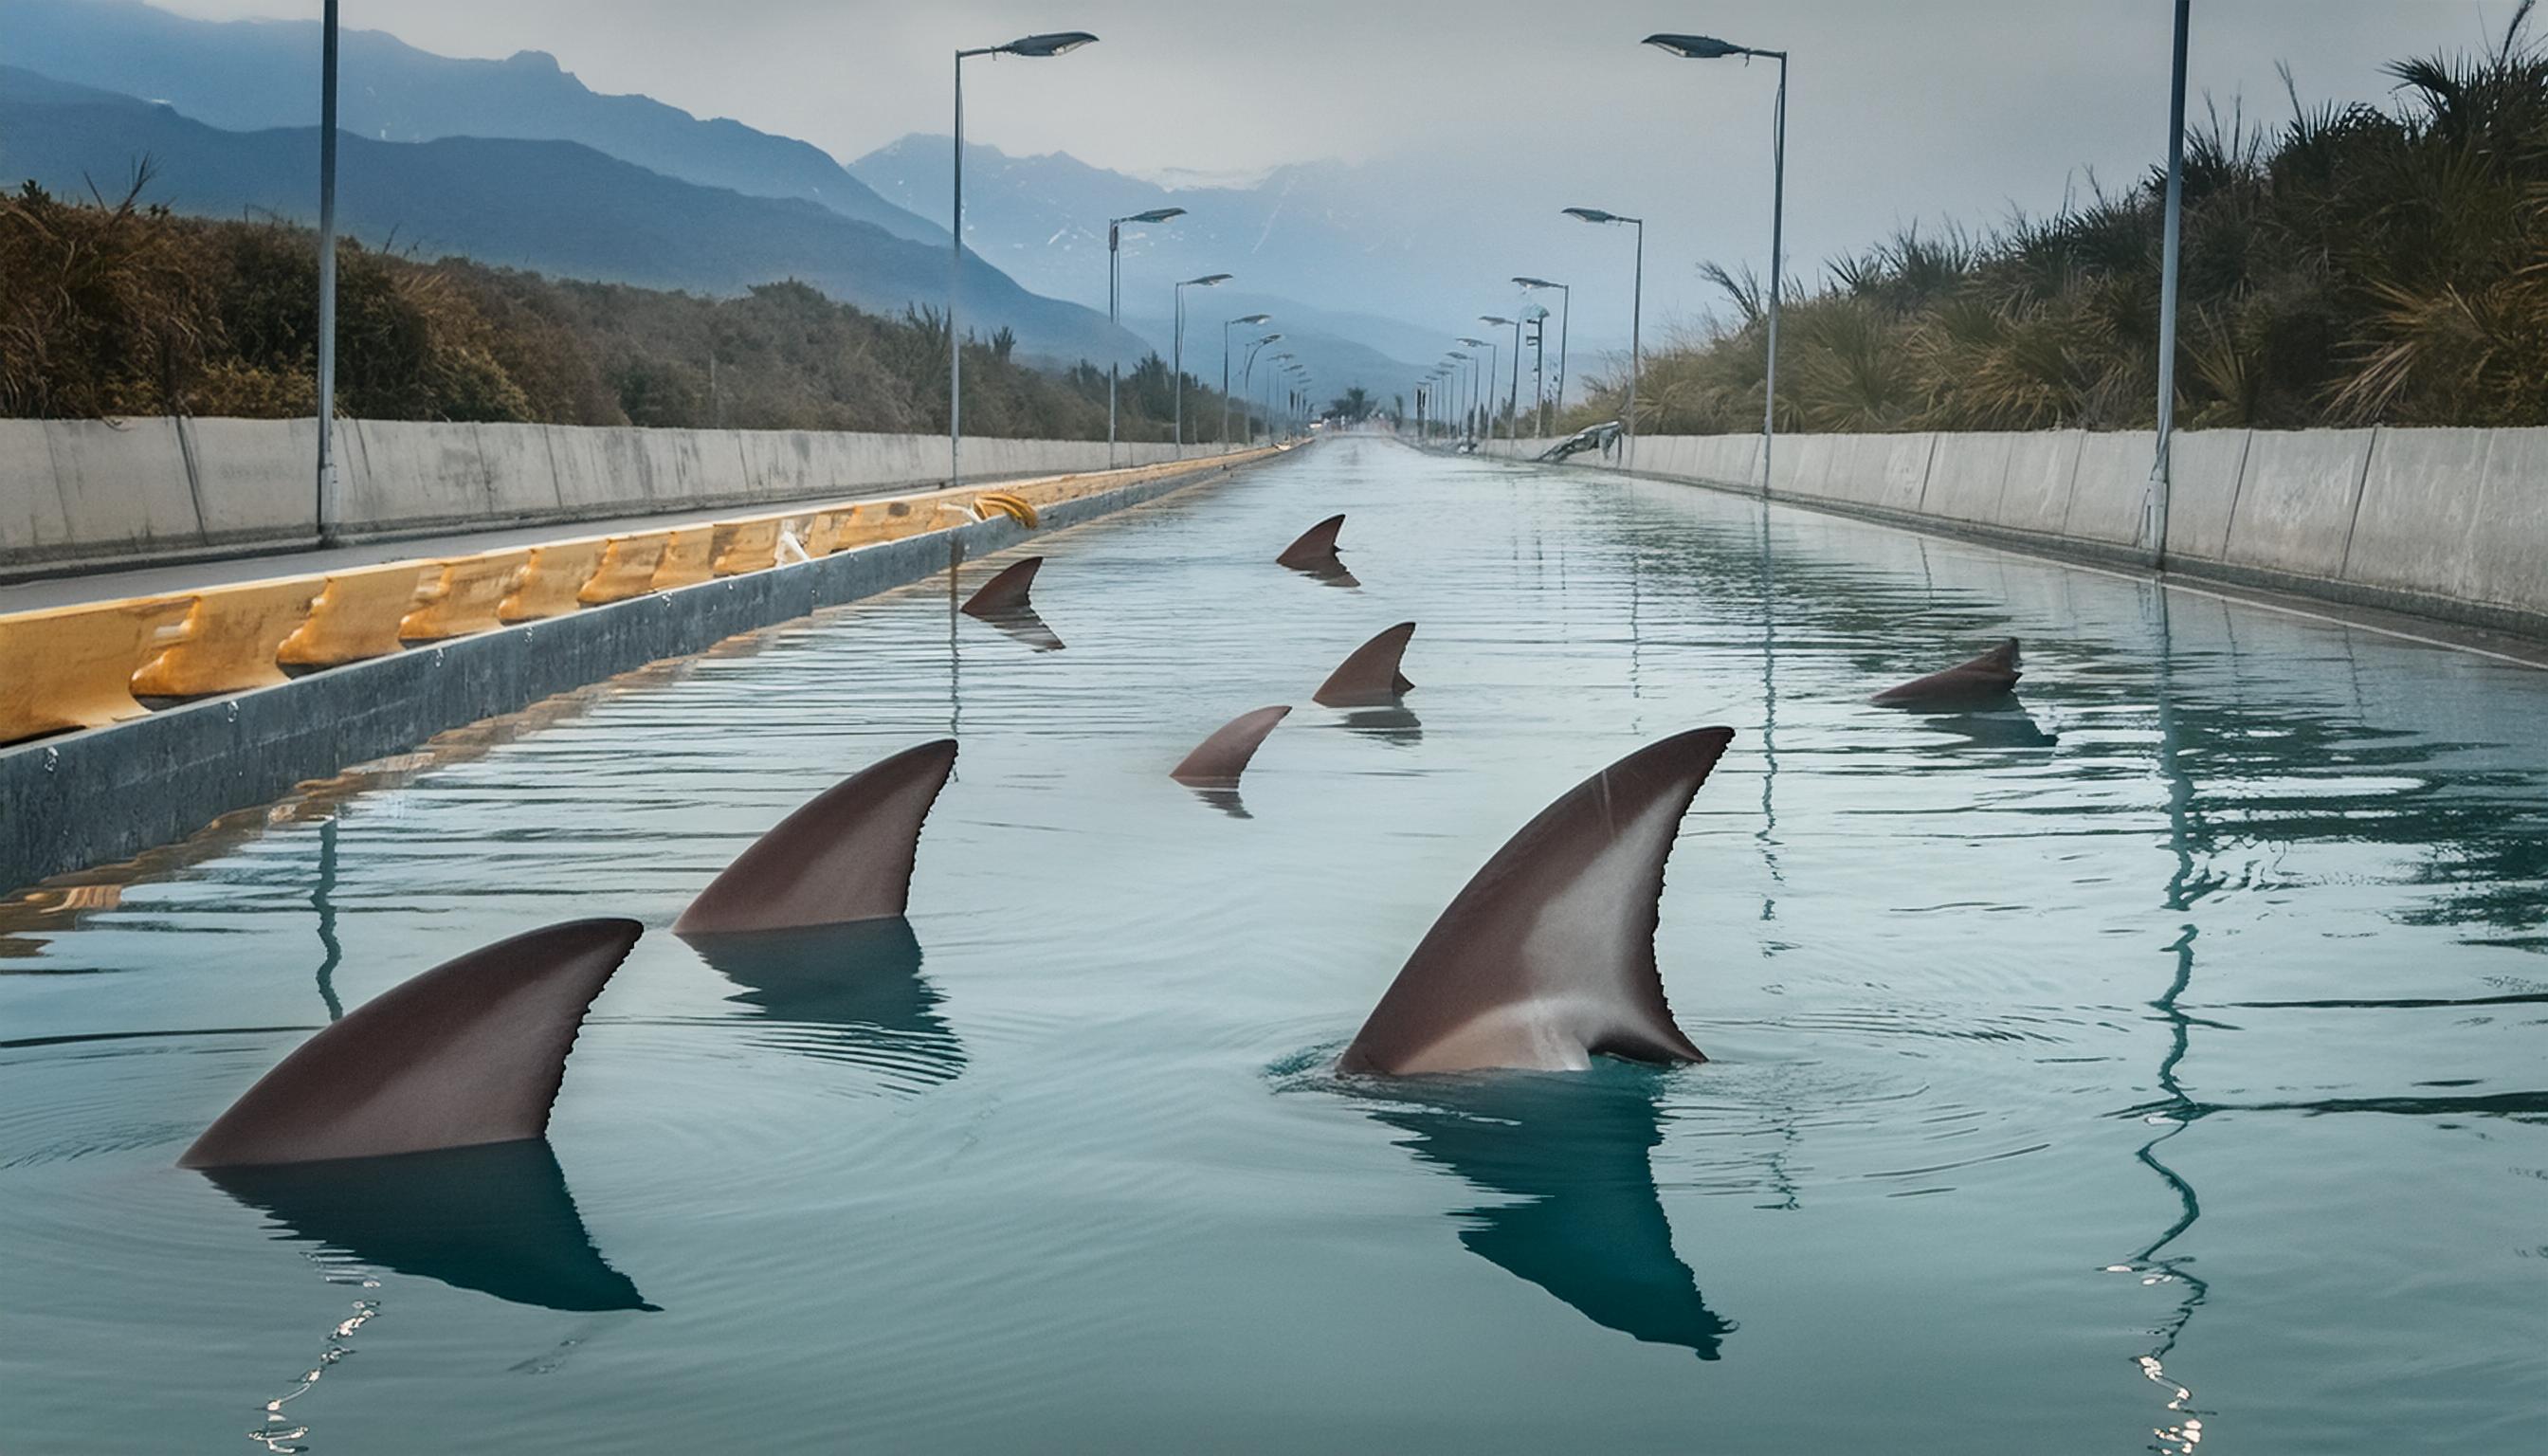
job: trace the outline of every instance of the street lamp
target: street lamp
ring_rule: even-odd
[[[1252,388],[1252,369],[1258,351],[1266,344],[1282,339],[1284,335],[1280,331],[1267,334],[1253,341],[1248,347],[1241,375],[1241,392],[1249,394],[1252,406],[1254,399]],[[1272,421],[1269,410],[1266,420],[1270,444],[1272,436]],[[1251,429],[1250,444],[1254,440]]]
[[[2172,481],[2171,449],[2173,421],[2182,209],[2185,102],[2190,0],[2175,0],[2168,168],[2165,196],[2155,455],[2144,509],[2143,532],[2152,568],[2163,566]]]
[[[1442,366],[1452,375],[1453,408],[1459,418],[1456,424],[1445,419],[1445,434],[1459,434],[1464,437],[1467,426],[1467,401],[1466,397],[1471,369],[1472,355],[1462,349],[1446,352]]]
[[[1471,430],[1471,439],[1492,440],[1492,418],[1491,396],[1486,393],[1492,389],[1494,375],[1499,371],[1499,344],[1492,340],[1464,336],[1458,341],[1471,350],[1485,348],[1488,352],[1482,380],[1473,380],[1473,407],[1477,412],[1480,425]]]
[[[1283,367],[1269,367],[1269,382],[1265,397],[1269,442],[1279,437],[1275,423],[1273,403],[1275,384],[1282,377]],[[1269,366],[1286,366],[1295,358],[1290,352],[1286,351],[1268,356]]]
[[[1053,57],[1094,42],[1099,38],[1084,32],[1035,34],[998,46],[959,48],[955,52],[953,179],[951,268],[947,322],[950,335],[950,406],[951,487],[960,484],[960,361],[962,340],[958,320],[963,227],[961,169],[963,141],[961,81],[963,60],[981,55],[1014,55],[1032,58]]]
[[[1497,316],[1480,316],[1479,321],[1495,326],[1510,326],[1513,331],[1510,389],[1507,404],[1507,420],[1508,439],[1517,443],[1517,413],[1518,368],[1521,350],[1521,323],[1519,318],[1507,318]]]
[[[1109,220],[1110,322],[1120,324],[1120,228],[1126,223],[1149,225],[1161,224],[1186,213],[1181,207],[1168,207]],[[1110,354],[1108,462],[1111,469],[1117,464],[1117,404],[1120,361]]]
[[[1516,277],[1511,281],[1526,290],[1558,290],[1561,294],[1561,342],[1556,394],[1557,407],[1562,410],[1566,394],[1568,325],[1571,319],[1571,289],[1569,285],[1532,277]]]
[[[1774,207],[1765,376],[1765,412],[1762,489],[1765,500],[1770,494],[1772,453],[1774,446],[1775,379],[1781,290],[1783,204],[1783,163],[1788,52],[1740,46],[1712,38],[1692,35],[1659,34],[1646,38],[1644,43],[1685,58],[1761,57],[1774,59],[1779,66],[1774,113]]]
[[[1172,366],[1175,398],[1175,455],[1181,459],[1184,440],[1182,430],[1182,408],[1184,376],[1182,370],[1182,336],[1185,309],[1182,297],[1183,291],[1190,287],[1213,287],[1229,280],[1233,275],[1226,273],[1216,273],[1178,282],[1174,286],[1174,337]]]
[[[320,545],[335,545],[341,512],[338,480],[332,448],[336,329],[335,183],[337,148],[339,0],[326,0],[323,8],[318,245],[317,397],[318,432],[315,526]]]
[[[1600,225],[1621,224],[1631,225],[1636,228],[1635,266],[1632,296],[1631,375],[1626,415],[1623,424],[1626,436],[1623,458],[1623,467],[1633,469],[1637,431],[1636,418],[1637,396],[1641,362],[1642,220],[1611,213],[1599,209],[1576,207],[1561,210],[1585,223]]]
[[[1222,386],[1223,408],[1220,442],[1227,446],[1228,431],[1230,373],[1229,365],[1230,346],[1228,329],[1235,324],[1261,325],[1271,320],[1271,315],[1257,313],[1226,320]]]

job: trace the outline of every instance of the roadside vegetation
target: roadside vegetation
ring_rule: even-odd
[[[2290,119],[2268,127],[2216,111],[2188,132],[2176,421],[2185,427],[2548,424],[2548,59],[2527,36],[2525,2],[2493,51],[2395,62],[2390,105],[2304,105],[2286,72]],[[1861,255],[1828,261],[1824,285],[1790,292],[1781,311],[1779,427],[1839,431],[2148,427],[2154,422],[2164,174],[2157,171],[2117,195],[2100,191],[2048,218],[2016,218],[1988,230],[1904,231]],[[1731,303],[1728,313],[1645,357],[1637,424],[1647,434],[1756,431],[1763,416],[1766,298],[1758,280],[1710,262],[1701,269]],[[1625,371],[1596,381],[1589,403],[1568,412],[1570,430],[1624,412]]]
[[[342,241],[339,252],[338,412],[354,417],[693,427],[931,432],[947,428],[947,322],[934,309],[886,318],[830,300],[803,283],[772,283],[733,299],[563,280],[452,258],[428,262]],[[146,168],[121,197],[56,198],[30,184],[0,200],[0,416],[112,417],[168,413],[277,418],[312,413],[316,397],[317,260],[314,233],[282,223],[190,219],[146,203]],[[963,418],[968,434],[1102,439],[1107,431],[1107,377],[1102,365],[1038,368],[1017,356],[1006,329],[965,344]],[[1129,440],[1167,440],[1175,403],[1169,368],[1153,354],[1122,375],[1120,435]],[[1221,397],[1187,377],[1188,438],[1214,439],[1221,421]]]

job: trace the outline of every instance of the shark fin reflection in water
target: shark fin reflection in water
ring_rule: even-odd
[[[1411,1135],[1402,1145],[1485,1191],[1516,1201],[1459,1210],[1460,1241],[1469,1250],[1563,1301],[1595,1323],[1647,1342],[1684,1347],[1703,1360],[1715,1360],[1723,1337],[1737,1327],[1708,1309],[1693,1272],[1676,1253],[1649,1158],[1662,1137],[1658,1076],[1647,1068],[1605,1067],[1587,1074],[1506,1073],[1394,1083],[1370,1112],[1377,1121]]]
[[[812,1056],[860,1064],[883,1073],[911,1091],[955,1079],[967,1064],[962,1045],[939,1010],[943,998],[921,973],[923,951],[907,920],[896,916],[845,924],[749,933],[684,935],[701,957],[740,988],[728,1000],[773,1025],[763,1044]]]
[[[631,1280],[610,1266],[594,1246],[546,1138],[532,1138],[394,1155],[281,1165],[217,1167],[206,1174],[225,1194],[272,1219],[277,1237],[320,1244],[365,1264],[524,1305],[569,1312],[652,1311]]]

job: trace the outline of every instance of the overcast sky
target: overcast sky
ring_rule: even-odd
[[[814,141],[847,161],[907,132],[948,130],[950,49],[1043,30],[1089,29],[1103,44],[1064,57],[968,68],[967,136],[1014,152],[1063,150],[1096,164],[1152,175],[1177,168],[1218,175],[1316,158],[1461,154],[1506,165],[1515,258],[1505,271],[1578,272],[1608,266],[1621,242],[1554,217],[1555,206],[1583,203],[1649,215],[1649,320],[1701,305],[1693,261],[1766,262],[1771,67],[1679,60],[1634,43],[1652,30],[1695,31],[1791,52],[1789,259],[1810,274],[1823,257],[1863,247],[1898,223],[2048,211],[2091,177],[2125,184],[2162,154],[2168,58],[2168,0],[1598,0],[1560,4],[1485,0],[344,0],[345,24],[387,30],[428,50],[485,57],[542,48],[599,91],[632,92]],[[2289,115],[2275,63],[2289,62],[2304,98],[2386,101],[2385,60],[2489,43],[2511,15],[2504,0],[2195,0],[2194,90],[2273,123]],[[155,0],[167,8],[205,17],[317,16],[318,0]]]

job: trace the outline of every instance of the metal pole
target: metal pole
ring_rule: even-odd
[[[1110,338],[1108,467],[1113,470],[1117,464],[1118,417],[1118,383],[1120,371],[1120,345]],[[1120,325],[1120,222],[1109,221],[1110,324]]]
[[[1234,320],[1226,320],[1224,327],[1224,352],[1221,390],[1222,394],[1222,410],[1221,424],[1218,441],[1226,447],[1228,436],[1229,405],[1229,326]]]
[[[1182,299],[1183,284],[1177,284],[1174,290],[1173,329],[1174,335],[1172,368],[1174,389],[1174,455],[1181,460],[1183,451],[1182,416],[1183,382],[1182,363],[1182,336],[1184,314]]]
[[[2155,453],[2144,509],[2143,535],[2151,567],[2163,567],[2171,488],[2171,457],[2178,310],[2185,105],[2190,0],[2175,0],[2168,165],[2165,200]]]
[[[1787,79],[1787,57],[1782,51],[1778,56],[1779,70],[1774,125],[1774,215],[1768,320],[1762,490],[1766,502],[1771,489],[1771,462],[1775,432],[1775,385],[1781,291],[1783,200],[1783,151]]]
[[[1541,316],[1532,320],[1532,341],[1534,365],[1534,441],[1544,438],[1546,421],[1545,361],[1545,318],[1543,310]]]
[[[325,0],[322,30],[322,74],[319,183],[317,416],[318,428],[315,522],[319,544],[334,545],[340,528],[341,506],[332,443],[335,392],[336,309],[335,180],[337,159],[338,70],[338,0]]]
[[[1636,231],[1635,262],[1632,290],[1632,330],[1631,375],[1627,418],[1625,422],[1626,444],[1623,454],[1623,468],[1633,470],[1635,459],[1637,399],[1641,359],[1642,260],[1643,220],[1634,220]]]
[[[1568,355],[1567,351],[1568,327],[1571,320],[1571,285],[1561,285],[1562,302],[1560,362],[1557,374],[1556,405],[1562,410],[1566,395],[1568,376],[1567,367]]]
[[[1507,438],[1517,449],[1518,431],[1518,369],[1521,351],[1521,320],[1518,308],[1512,324],[1515,353],[1512,359],[1507,404]]]
[[[961,167],[962,133],[961,65],[966,53],[959,49],[955,56],[953,175],[951,267],[948,312],[951,392],[950,412],[951,488],[960,485],[960,359],[961,339],[957,321],[960,281],[962,217]]]

